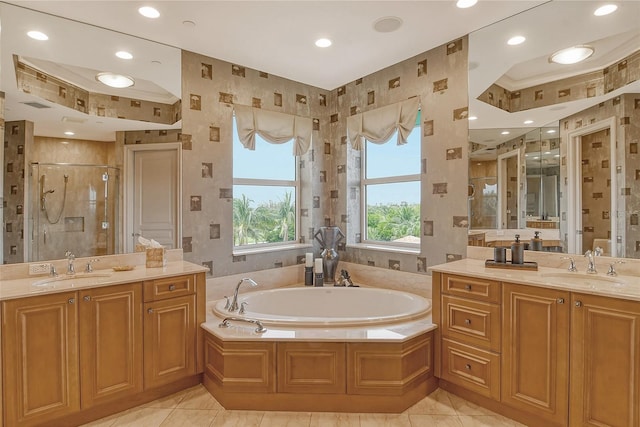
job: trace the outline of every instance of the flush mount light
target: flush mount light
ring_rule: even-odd
[[[130,53],[126,51],[119,51],[114,54],[119,58],[129,60],[133,58],[133,55]]]
[[[527,39],[523,36],[519,35],[517,36],[511,37],[507,42],[508,45],[512,45],[512,46],[521,44]]]
[[[533,157],[534,160],[538,160],[541,158],[538,156]]]
[[[316,47],[325,48],[330,46],[332,45],[332,41],[329,39],[325,38],[321,38],[315,41],[315,43]]]
[[[588,45],[580,45],[560,50],[556,52],[550,56],[549,61],[550,62],[566,65],[574,64],[582,61],[590,57],[595,51],[593,47]]]
[[[533,122],[533,120],[526,120],[525,119],[524,124],[532,124]]]
[[[617,10],[618,6],[614,4],[607,4],[598,8],[594,11],[594,15],[597,16],[604,16],[609,14],[612,13]]]
[[[552,134],[556,132],[555,130],[551,129],[546,131],[548,132],[546,133]]]
[[[65,131],[64,134],[68,136],[72,136],[76,134],[75,133],[71,131]]]
[[[157,18],[161,15],[160,14],[158,10],[152,7],[148,6],[143,6],[138,9],[138,11],[142,16],[153,19]]]
[[[477,0],[458,0],[456,4],[457,7],[460,8],[468,8],[474,6],[477,2]]]
[[[373,27],[377,32],[386,33],[395,31],[400,28],[403,22],[399,17],[390,16],[388,17],[384,17],[379,19],[374,22]]]
[[[103,72],[96,75],[96,80],[97,80],[106,85],[115,88],[126,88],[134,85],[135,82],[133,78],[124,75],[116,74],[109,72]]]
[[[511,133],[508,131],[505,131],[501,132],[501,135],[508,135]]]
[[[477,120],[477,116],[469,116],[468,119],[470,121]]]
[[[38,31],[33,30],[28,32],[27,33],[27,34],[30,38],[41,41],[45,41],[49,39],[49,38],[45,33]]]

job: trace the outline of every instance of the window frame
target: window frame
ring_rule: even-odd
[[[422,192],[422,175],[420,172],[416,174],[396,175],[387,177],[369,178],[366,177],[367,169],[367,150],[369,144],[375,144],[365,139],[365,143],[362,149],[362,160],[360,182],[360,196],[361,207],[360,211],[361,223],[361,243],[366,245],[373,246],[395,248],[420,249],[421,243],[398,242],[377,240],[372,240],[368,238],[368,222],[367,218],[368,214],[367,203],[367,186],[371,185],[388,184],[410,182],[418,182],[420,189],[420,197]],[[418,130],[421,133],[420,114],[416,124],[411,132]],[[422,141],[419,132],[418,140],[420,150],[419,165],[422,157]],[[396,131],[385,144],[392,143],[397,137],[397,129]],[[420,209],[419,226],[422,213],[422,201],[419,202]]]

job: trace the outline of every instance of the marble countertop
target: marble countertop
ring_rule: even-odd
[[[132,271],[115,271],[111,268],[96,270],[91,273],[79,273],[73,276],[68,276],[63,273],[56,277],[50,277],[46,275],[40,275],[8,280],[0,280],[0,301],[25,297],[57,293],[134,282],[203,272],[207,271],[207,267],[180,260],[169,262],[165,267],[157,268],[147,268],[143,265],[136,265]]]
[[[402,342],[417,336],[422,333],[436,329],[436,325],[432,323],[431,315],[414,321],[393,324],[350,327],[291,327],[264,325],[267,331],[263,333],[257,333],[255,325],[248,323],[231,321],[229,327],[223,329],[218,326],[224,319],[213,313],[212,307],[217,301],[207,303],[207,321],[200,326],[205,330],[225,341],[245,341],[250,340],[273,341],[316,341],[383,342]]]
[[[619,298],[629,300],[640,301],[640,275],[619,275],[614,277],[606,276],[607,264],[600,264],[598,274],[587,274],[581,269],[576,272],[570,272],[565,268],[555,268],[539,266],[537,271],[494,268],[486,268],[484,260],[467,258],[460,260],[430,267],[429,270],[444,273],[465,275],[494,280],[561,290],[565,291]]]

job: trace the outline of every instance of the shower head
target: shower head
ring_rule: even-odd
[[[65,174],[64,177],[64,182],[67,183],[69,178],[69,175]]]

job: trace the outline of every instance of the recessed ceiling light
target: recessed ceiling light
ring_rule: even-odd
[[[538,156],[533,157],[534,160],[537,160],[541,158]]]
[[[508,45],[518,45],[523,43],[523,42],[527,39],[523,36],[518,35],[518,36],[511,37],[507,42]]]
[[[555,154],[554,156],[555,158],[559,158],[560,156],[560,154]]]
[[[604,16],[609,14],[612,13],[617,10],[618,6],[614,4],[607,4],[598,8],[594,11],[594,15],[597,16]]]
[[[531,120],[526,120],[525,119],[524,124],[531,124],[535,121]]]
[[[547,133],[551,134],[556,132],[555,130],[551,129],[546,131],[548,132]]]
[[[551,154],[551,152],[549,151],[545,151],[544,154],[547,155]]]
[[[473,120],[477,120],[477,116],[470,116],[469,115],[468,120],[473,121]]]
[[[325,38],[321,38],[315,41],[315,45],[318,47],[324,48],[328,47],[332,45],[332,41],[329,39]]]
[[[30,38],[41,41],[45,41],[49,39],[49,38],[45,33],[38,31],[32,30],[34,31],[31,31],[27,32],[27,34]]]
[[[65,131],[64,134],[68,136],[72,136],[76,134],[75,133],[71,131]]]
[[[133,55],[130,53],[126,51],[117,51],[115,55],[119,58],[128,60],[133,58]]]
[[[192,28],[196,26],[196,23],[194,21],[190,20],[186,20],[181,23],[186,27],[191,28]]]
[[[508,135],[511,133],[508,131],[504,131],[500,133],[503,135]]]
[[[595,51],[593,47],[586,45],[580,45],[560,50],[551,55],[548,62],[552,62],[564,65],[574,64],[582,61],[590,57]]]
[[[61,145],[62,144],[66,145],[70,143],[67,141],[61,141]]]
[[[143,6],[138,9],[138,12],[145,17],[154,19],[159,17],[160,15],[159,11],[156,9],[152,7],[148,6]]]
[[[384,17],[379,19],[374,22],[373,27],[377,32],[387,33],[395,31],[400,28],[403,22],[400,18],[392,16]]]
[[[134,85],[134,79],[128,76],[116,74],[108,72],[103,72],[96,75],[96,80],[97,80],[106,85],[115,88],[126,88]]]
[[[458,0],[456,4],[457,7],[460,8],[468,8],[474,6],[477,2],[477,0]]]

